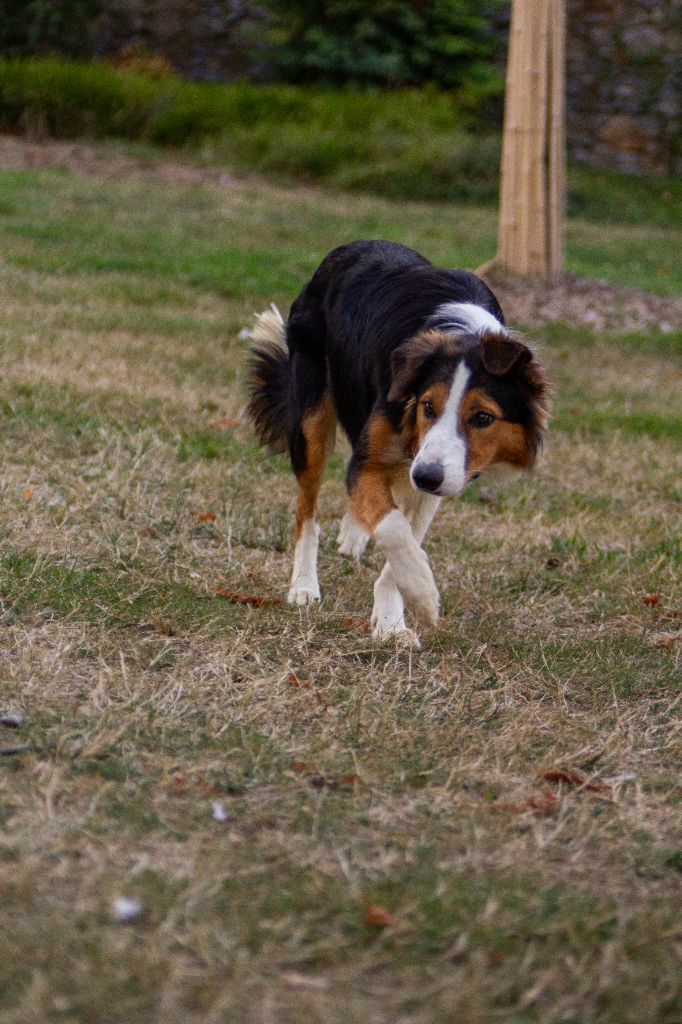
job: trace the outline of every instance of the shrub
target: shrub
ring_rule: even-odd
[[[418,198],[470,197],[483,199],[494,196],[498,161],[496,136],[471,135],[468,113],[462,112],[451,94],[434,90],[377,92],[348,90],[332,91],[291,86],[223,85],[189,83],[168,74],[151,76],[98,64],[80,64],[54,60],[0,60],[0,128],[7,131],[21,130],[63,137],[117,137],[179,147],[210,146],[213,153],[238,169],[261,170],[347,188]]]
[[[379,0],[269,0],[269,7],[277,14],[278,42],[273,51],[274,60],[282,76],[293,82],[326,82],[337,86],[349,84],[376,84],[384,86],[410,86],[432,84],[442,88],[457,88],[468,82],[476,86],[481,99],[501,92],[501,81],[492,61],[500,41],[490,30],[490,14],[501,5],[500,0],[447,0]]]

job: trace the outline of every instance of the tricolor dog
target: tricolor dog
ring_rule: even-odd
[[[341,553],[359,560],[371,536],[388,559],[374,586],[373,635],[378,639],[400,634],[415,637],[405,624],[405,606],[417,622],[433,626],[439,616],[439,595],[422,542],[442,497],[455,495],[488,468],[501,465],[523,470],[534,465],[548,417],[546,376],[531,350],[505,328],[502,311],[493,293],[479,278],[468,272],[436,268],[420,254],[404,246],[384,241],[358,241],[332,250],[294,302],[286,324],[274,307],[256,319],[249,372],[250,414],[261,443],[279,452],[288,450],[298,483],[293,571],[288,601],[301,606],[321,599],[317,575],[318,526],[316,520],[317,498],[326,462],[333,450],[337,422],[353,446],[347,472],[348,508],[342,519],[338,541]]]

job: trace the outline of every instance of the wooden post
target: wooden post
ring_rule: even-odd
[[[512,0],[511,24],[507,73],[502,155],[497,256],[479,272],[497,268],[526,276],[557,277],[564,268],[565,171],[564,103],[565,81],[565,25],[564,0]]]

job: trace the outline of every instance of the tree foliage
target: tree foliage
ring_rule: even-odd
[[[458,87],[469,81],[483,91],[498,91],[499,79],[492,60],[499,42],[490,28],[490,15],[501,6],[500,0],[342,0],[269,0],[269,6],[275,17],[274,59],[282,78],[297,82],[326,82],[333,85],[366,84],[401,86],[431,83],[444,88]]]
[[[0,0],[0,52],[9,56],[27,56],[60,53],[70,57],[90,56],[97,19],[102,9],[102,0]]]

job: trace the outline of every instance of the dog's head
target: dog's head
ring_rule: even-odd
[[[499,330],[473,335],[438,329],[425,330],[396,349],[392,358],[392,378],[388,401],[404,403],[403,428],[413,457],[410,476],[414,488],[443,496],[457,494],[470,481],[492,466],[504,466],[519,470],[532,467],[541,446],[548,416],[548,385],[544,371],[529,347],[500,326]]]

